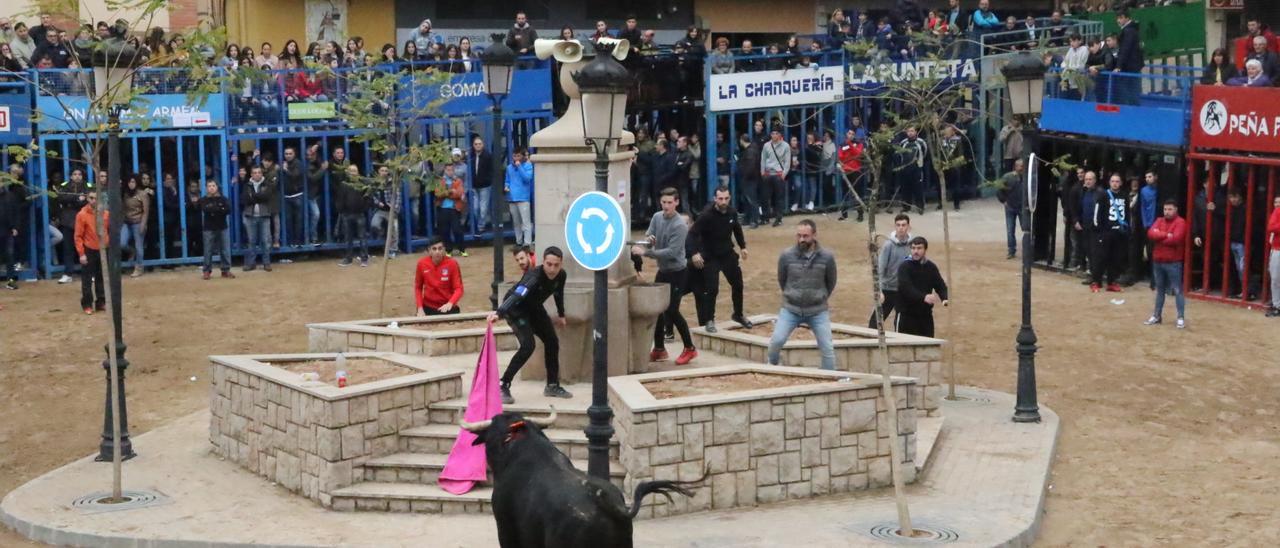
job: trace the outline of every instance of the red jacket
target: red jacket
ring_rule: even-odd
[[[864,145],[853,141],[848,141],[838,150],[838,158],[841,164],[843,170],[845,174],[861,171],[862,157],[864,150]]]
[[[438,265],[433,262],[429,255],[419,260],[415,271],[414,290],[416,306],[420,309],[427,308],[438,308],[447,302],[456,306],[462,297],[464,290],[461,272],[457,262],[452,258],[446,256]]]
[[[300,71],[292,75],[286,86],[286,90],[287,94],[300,99],[307,99],[318,95],[322,93],[321,85],[313,78],[304,72]]]
[[[1234,39],[1234,58],[1235,64],[1239,70],[1243,71],[1245,67],[1245,60],[1248,54],[1253,51],[1253,47],[1252,43],[1254,36],[1246,35],[1241,37]],[[1268,47],[1268,51],[1280,53],[1280,38],[1269,30],[1264,30],[1260,35],[1267,39]]]
[[[1186,221],[1178,215],[1171,221],[1160,215],[1148,231],[1148,238],[1154,244],[1153,261],[1159,263],[1183,262],[1187,235]]]
[[[1268,242],[1272,251],[1280,251],[1280,208],[1275,208],[1272,212],[1267,223]]]

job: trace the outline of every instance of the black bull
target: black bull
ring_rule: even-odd
[[[669,498],[672,492],[692,496],[681,484],[688,482],[658,481],[641,482],[635,489],[632,508],[628,508],[619,489],[608,481],[592,477],[574,467],[569,458],[557,449],[541,430],[555,418],[554,410],[549,419],[527,419],[517,413],[503,413],[481,423],[462,423],[463,427],[477,434],[476,444],[484,443],[488,465],[493,474],[494,484],[491,502],[500,544],[504,548],[628,548],[632,547],[632,520],[638,513],[644,496],[655,492]]]

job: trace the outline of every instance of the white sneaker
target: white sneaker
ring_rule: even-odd
[[[1182,318],[1178,318],[1176,322],[1176,327],[1179,329],[1185,329],[1186,325],[1186,321]]]
[[[1151,325],[1156,325],[1162,323],[1162,320],[1157,317],[1153,316],[1144,322],[1144,325],[1150,326]]]
[[[60,284],[65,284],[69,283],[74,280],[68,275],[64,274],[58,279],[57,283]]]
[[[808,201],[805,208],[808,211],[812,211],[816,208],[814,208],[814,202],[812,201]]]
[[[790,211],[792,212],[796,212],[799,208],[798,204],[792,204],[790,207]]]

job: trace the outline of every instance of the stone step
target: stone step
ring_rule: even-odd
[[[414,483],[434,485],[443,469],[448,458],[446,454],[398,453],[372,459],[365,463],[365,481],[388,483]],[[617,460],[610,462],[610,474],[612,482],[620,487],[626,471]],[[575,460],[571,463],[580,470],[587,471],[587,462],[583,460]],[[491,477],[481,485],[491,485]]]
[[[582,430],[588,425],[589,419],[585,407],[574,406],[572,401],[561,404],[554,404],[557,414],[557,418],[554,426],[559,429]],[[466,397],[433,403],[429,406],[431,423],[448,423],[457,424],[467,407],[468,402]],[[524,403],[518,400],[517,403],[503,406],[504,411],[536,416],[544,416],[550,412],[550,408],[547,404],[540,402]]]
[[[366,482],[355,484],[332,492],[332,509],[338,511],[372,511],[458,514],[491,513],[490,500],[493,488],[485,486],[478,486],[469,492],[459,495],[448,493],[436,485],[426,485],[418,483],[403,483]]]
[[[447,455],[452,448],[459,430],[457,426],[449,424],[434,424],[425,426],[409,428],[399,432],[400,450],[404,452]],[[571,459],[586,461],[588,457],[588,441],[583,431],[569,429],[553,428],[542,431],[558,449]],[[618,442],[616,436],[610,440],[610,460],[618,460]]]

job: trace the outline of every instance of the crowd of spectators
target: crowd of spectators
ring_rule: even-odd
[[[1256,18],[1247,20],[1247,33],[1234,41],[1234,56],[1229,59],[1226,49],[1218,48],[1214,50],[1205,68],[1200,83],[1206,85],[1258,87],[1269,87],[1280,84],[1280,39],[1269,28]]]

